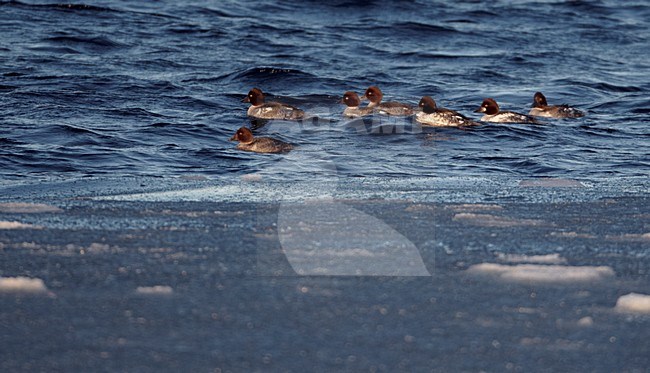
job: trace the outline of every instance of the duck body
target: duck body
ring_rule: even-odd
[[[535,124],[541,124],[536,119],[528,115],[523,114],[510,111],[504,111],[500,110],[499,106],[494,99],[488,98],[484,100],[482,104],[475,112],[484,113],[484,114],[480,120],[485,122],[504,123],[512,123]]]
[[[250,102],[251,104],[247,111],[247,116],[263,119],[295,120],[301,120],[306,116],[304,111],[293,106],[277,102],[265,102],[265,97],[263,92],[258,88],[253,88],[241,102]]]
[[[393,101],[389,102],[382,102],[383,94],[381,90],[376,86],[370,86],[365,92],[363,97],[369,100],[370,102],[367,107],[373,109],[380,114],[396,116],[408,116],[413,115],[414,111],[412,106],[408,104]]]
[[[414,111],[412,106],[398,102],[384,102],[386,103],[381,103],[375,106],[368,105],[369,108],[374,108],[378,113],[386,115],[395,116],[408,116],[413,115]]]
[[[540,92],[536,92],[533,99],[533,106],[528,114],[534,116],[552,118],[560,119],[567,118],[575,118],[584,117],[585,113],[568,105],[548,105],[545,96]]]
[[[255,106],[253,105],[248,108],[247,113],[248,116],[262,119],[296,120],[303,119],[305,115],[304,111],[301,110],[292,106],[276,102],[270,102]]]
[[[259,153],[284,153],[293,149],[292,145],[288,143],[275,139],[267,137],[254,137],[249,128],[241,127],[229,141],[240,141],[236,148],[240,150]]]
[[[485,122],[502,123],[513,123],[536,124],[540,122],[531,117],[527,115],[509,111],[500,111],[499,113],[492,115],[487,114],[482,116],[480,120]]]
[[[355,118],[369,116],[373,114],[375,112],[373,108],[361,107],[346,107],[344,110],[343,115],[350,118]]]
[[[420,101],[419,106],[423,111],[416,113],[416,121],[424,125],[439,127],[455,127],[479,125],[480,124],[453,110],[438,107],[433,99],[429,96],[425,96]]]
[[[343,116],[353,118],[368,116],[374,114],[374,108],[366,107],[360,107],[361,101],[357,93],[351,91],[345,92],[341,102],[347,105],[343,112]]]

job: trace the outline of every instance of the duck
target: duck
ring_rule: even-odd
[[[240,141],[236,148],[241,150],[259,153],[283,153],[288,152],[293,149],[292,145],[288,143],[275,139],[267,137],[254,137],[251,130],[246,127],[240,127],[230,140],[231,141]]]
[[[275,102],[265,102],[265,96],[261,89],[257,88],[252,88],[242,102],[250,102],[251,104],[247,111],[247,116],[263,119],[295,120],[300,120],[304,118],[305,112],[297,108],[283,103]]]
[[[344,116],[353,118],[366,116],[374,114],[374,108],[370,107],[361,107],[360,109],[361,100],[359,96],[356,92],[348,91],[344,93],[342,101],[346,106],[343,113]]]
[[[479,120],[486,122],[507,123],[514,123],[537,124],[541,123],[531,116],[510,111],[501,111],[496,101],[491,98],[485,98],[480,107],[473,112],[484,113],[483,117]]]
[[[398,102],[382,102],[383,94],[379,87],[375,86],[371,86],[366,90],[364,95],[362,98],[368,99],[370,102],[367,107],[375,109],[380,114],[396,116],[408,116],[413,115],[414,111],[412,106],[410,105]]]
[[[467,126],[478,125],[480,124],[453,110],[438,107],[434,99],[429,96],[423,96],[418,105],[418,106],[422,111],[416,113],[416,121],[424,125],[441,127],[454,126]]]
[[[564,118],[576,118],[583,117],[585,114],[581,111],[564,104],[562,105],[548,105],[546,98],[541,92],[535,92],[533,99],[533,103],[529,115],[541,117],[555,118],[559,119]]]

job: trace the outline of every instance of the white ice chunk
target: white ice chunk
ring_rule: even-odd
[[[614,272],[610,267],[604,266],[574,266],[552,265],[526,264],[510,265],[506,265],[494,263],[481,263],[469,267],[466,272],[474,274],[492,275],[507,281],[520,282],[566,283],[597,281],[613,276]]]
[[[26,224],[14,221],[0,221],[0,230],[5,229],[5,230],[14,229],[41,229],[42,227],[29,224]]]
[[[524,187],[545,187],[549,188],[556,187],[564,188],[569,187],[584,187],[585,185],[580,182],[576,180],[569,179],[553,178],[541,178],[537,179],[529,179],[520,181],[519,186]]]
[[[592,317],[590,316],[585,316],[587,317],[583,317],[577,321],[577,325],[583,327],[589,327],[593,326],[594,322]]]
[[[19,277],[0,277],[0,292],[34,293],[43,293],[48,291],[42,279],[37,278]]]
[[[631,293],[622,296],[618,298],[615,308],[617,311],[624,312],[639,313],[650,314],[650,295],[641,294],[635,293]]]
[[[503,207],[499,205],[487,204],[456,204],[454,205],[445,206],[445,210],[450,210],[462,212],[463,211],[494,211],[503,210]]]
[[[479,226],[490,227],[505,227],[528,226],[537,226],[545,224],[544,220],[532,219],[520,219],[487,214],[465,213],[456,213],[451,220],[455,221],[459,221]]]
[[[172,287],[163,285],[155,285],[157,286],[143,287],[137,287],[136,292],[137,294],[152,295],[169,295],[173,293],[173,291]]]
[[[58,212],[62,211],[59,207],[44,204],[30,203],[0,203],[0,212],[9,213],[37,213]]]
[[[532,263],[555,264],[562,264],[566,263],[566,259],[561,257],[558,253],[543,255],[529,255],[509,254],[497,253],[497,258],[502,261],[506,262],[515,263]]]

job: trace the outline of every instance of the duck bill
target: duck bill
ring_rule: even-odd
[[[237,141],[238,139],[237,134],[233,135],[229,140],[230,141]]]
[[[248,103],[250,102],[250,100],[249,96],[244,97],[241,101],[241,102]]]
[[[485,108],[481,106],[482,107],[480,107],[475,110],[473,111],[477,113],[481,113],[485,112]]]

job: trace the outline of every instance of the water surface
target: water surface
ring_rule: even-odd
[[[256,2],[206,1],[138,3],[111,0],[65,5],[27,1],[0,1],[0,178],[9,181],[125,175],[175,177],[191,174],[226,180],[260,171],[273,180],[302,180],[335,173],[340,177],[556,177],[591,181],[606,178],[647,177],[650,164],[650,118],[649,8],[646,2],[582,1],[435,2],[261,1]],[[431,95],[442,105],[479,119],[473,111],[485,97],[494,97],[503,108],[527,113],[535,91],[543,91],[551,104],[569,103],[587,112],[587,117],[575,120],[548,120],[541,126],[487,124],[470,130],[417,128],[407,119],[372,118],[362,126],[341,117],[340,97],[345,90],[361,92],[370,85],[380,85],[387,99],[416,103],[422,95]],[[239,100],[255,85],[273,97],[299,106],[325,120],[318,124],[277,121],[256,124],[246,117],[246,105]],[[273,136],[299,145],[290,155],[259,155],[237,151],[228,139],[242,125],[254,126],[256,134]]]

